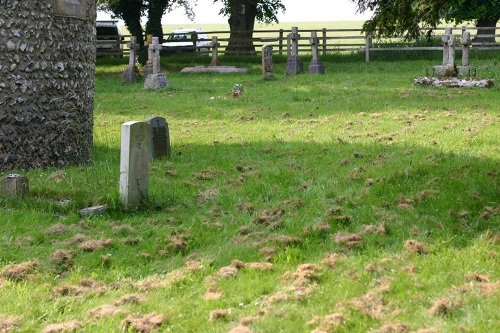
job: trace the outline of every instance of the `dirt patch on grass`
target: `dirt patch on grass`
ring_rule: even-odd
[[[267,210],[265,210],[259,215],[254,217],[252,221],[254,223],[258,225],[263,225],[272,229],[276,229],[281,227],[282,225],[282,218],[285,212],[282,208],[278,207],[275,208]]]
[[[253,331],[247,327],[243,325],[239,325],[231,329],[228,333],[253,333]]]
[[[100,239],[96,240],[91,240],[83,242],[78,247],[84,251],[94,251],[108,246],[112,244],[113,243],[113,239]]]
[[[77,285],[65,285],[58,287],[54,287],[53,290],[54,293],[59,296],[82,296],[92,292],[98,295],[102,295],[106,293],[109,289],[105,284],[99,281],[92,279],[88,278],[84,278],[79,281]]]
[[[113,303],[115,306],[119,306],[127,304],[140,304],[143,300],[142,296],[141,296],[137,294],[128,294],[123,296],[118,300],[113,302]]]
[[[84,326],[83,325],[82,323],[78,321],[69,321],[69,322],[57,324],[52,324],[45,327],[43,331],[45,333],[51,333],[70,332],[75,332]]]
[[[365,294],[347,301],[347,303],[342,302],[336,305],[340,308],[343,308],[346,304],[352,308],[369,317],[378,320],[382,318],[385,313],[390,312],[386,307],[384,298],[384,294],[390,290],[390,281],[384,278],[377,282],[377,286],[369,291]]]
[[[334,332],[336,328],[341,327],[345,322],[345,318],[342,314],[337,313],[331,314],[324,317],[320,317],[314,316],[310,321],[306,323],[309,326],[319,326],[310,333],[317,332],[315,333],[323,332],[327,333],[330,332]]]
[[[59,274],[65,272],[69,270],[73,267],[74,263],[74,258],[76,254],[77,253],[73,250],[64,250],[60,249],[55,251],[51,254],[50,254],[49,258],[55,265],[55,269],[54,267],[55,272]]]
[[[214,310],[209,313],[209,321],[213,321],[227,318],[229,316],[229,312],[227,310],[223,309],[216,309],[218,310]]]
[[[154,330],[160,329],[165,319],[162,314],[151,313],[144,315],[130,315],[123,321],[121,325],[122,331],[127,332],[132,328],[136,330],[137,332],[146,333],[150,332]]]
[[[14,264],[8,265],[1,270],[0,276],[10,279],[15,280],[21,280],[26,278],[30,275],[37,269],[38,265],[38,260],[30,260],[32,261],[25,262],[18,264]]]
[[[378,329],[373,331],[373,333],[406,333],[410,332],[411,327],[409,324],[403,323],[387,323],[382,326],[382,327]]]
[[[330,267],[330,268],[334,268],[337,264],[340,259],[340,255],[336,253],[332,254],[328,253],[323,254],[323,258],[322,263]]]
[[[374,225],[364,225],[362,229],[362,233],[365,234],[379,234],[383,235],[386,234],[386,224],[384,223],[380,223],[382,224]]]
[[[0,332],[5,333],[9,333],[13,331],[18,329],[20,325],[19,321],[15,318],[10,316],[0,314]]]
[[[459,300],[453,300],[447,297],[444,297],[434,302],[433,306],[429,309],[429,314],[433,315],[434,316],[443,316],[445,317],[450,315],[453,313],[454,309],[458,308],[462,306],[462,302]]]

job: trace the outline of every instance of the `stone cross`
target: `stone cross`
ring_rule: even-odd
[[[303,72],[303,64],[301,59],[298,55],[298,42],[300,38],[300,34],[298,32],[298,27],[292,27],[292,33],[288,36],[291,42],[291,54],[287,60],[286,69],[287,74],[293,75],[298,73]]]
[[[450,36],[449,34],[449,39],[447,47],[448,51],[448,58],[446,63],[445,66],[450,67],[456,66],[455,65],[455,35],[451,34]]]
[[[160,67],[160,51],[162,47],[159,43],[159,38],[157,37],[153,37],[151,46],[149,44],[149,49],[151,52],[153,68],[153,74],[159,74],[161,70]]]
[[[165,156],[170,157],[171,155],[171,151],[169,131],[168,124],[165,118],[161,117],[153,117],[146,120],[147,123],[150,124],[150,143],[151,141],[150,158],[155,159],[160,158]]]
[[[267,79],[272,78],[273,74],[273,47],[270,45],[263,45],[262,48],[262,77],[263,79]]]
[[[130,121],[122,124],[121,135],[120,173],[120,181],[119,186],[120,200],[125,210],[134,210],[143,202],[148,198],[149,170],[150,149],[151,145],[150,140],[150,125],[144,122]]]
[[[469,66],[469,55],[471,43],[470,34],[470,32],[466,31],[464,31],[462,35],[462,66]]]
[[[210,65],[211,66],[219,66],[220,64],[218,57],[218,48],[220,45],[218,42],[217,38],[216,36],[212,36],[212,59]]]
[[[442,37],[443,47],[443,61],[442,65],[446,67],[449,61],[449,46],[450,38],[452,31],[452,29],[450,28],[445,28],[445,33]]]
[[[312,59],[311,63],[309,67],[309,73],[321,74],[325,74],[325,68],[322,62],[319,58],[318,53],[318,49],[319,39],[317,35],[316,31],[312,31],[310,40],[312,55]]]
[[[130,50],[129,60],[129,64],[122,74],[122,82],[125,83],[129,83],[136,82],[138,78],[138,69],[136,65],[136,50],[138,49],[138,45],[136,41],[136,37],[131,35],[130,39],[130,43],[126,43]]]

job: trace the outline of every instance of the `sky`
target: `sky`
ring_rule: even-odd
[[[282,0],[286,8],[285,13],[279,13],[278,18],[280,22],[309,22],[361,20],[366,20],[371,17],[371,13],[357,14],[355,4],[348,0]],[[174,24],[179,24],[226,23],[228,18],[217,15],[223,5],[219,4],[213,4],[213,0],[198,0],[194,10],[196,16],[194,21],[190,21],[185,15],[183,10],[177,9],[172,12],[165,14],[162,20],[163,23]],[[98,19],[109,19],[109,15],[102,13],[98,13]]]

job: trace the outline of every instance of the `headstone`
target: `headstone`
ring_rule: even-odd
[[[162,47],[159,43],[159,37],[153,37],[153,41],[151,45],[149,45],[149,50],[151,51],[152,59],[152,73],[146,77],[144,85],[144,89],[153,90],[157,90],[168,86],[169,84],[167,77],[162,73],[160,71],[160,51]]]
[[[171,156],[171,149],[169,132],[169,128],[165,118],[161,117],[153,117],[146,120],[146,121],[150,126],[150,139],[151,145],[150,154],[150,158],[153,159],[161,158],[166,156],[169,157]]]
[[[153,36],[149,33],[146,37],[146,41],[144,42],[144,46],[147,47],[148,54],[148,58],[144,67],[142,73],[145,78],[149,75],[153,73],[153,68],[152,51],[149,47],[149,45],[151,45],[153,40]]]
[[[445,34],[442,38],[443,44],[443,61],[441,66],[433,66],[433,76],[442,76],[451,77],[457,75],[457,71],[455,65],[455,35],[451,34],[452,30],[451,28],[445,28]]]
[[[273,77],[273,47],[270,45],[263,45],[262,48],[262,78],[264,79],[268,79]]]
[[[88,217],[97,216],[101,215],[105,213],[107,209],[107,206],[105,205],[97,205],[99,206],[94,206],[81,209],[79,212],[81,217]]]
[[[139,76],[139,72],[136,63],[136,52],[138,48],[138,45],[136,41],[136,37],[131,35],[130,40],[130,42],[126,45],[129,47],[130,51],[129,60],[129,64],[122,74],[122,82],[125,83],[130,83],[135,82],[138,80]]]
[[[312,54],[312,58],[311,62],[309,66],[309,73],[320,74],[325,74],[325,67],[321,60],[319,59],[318,52],[318,47],[319,39],[318,39],[316,31],[312,31],[310,41]]]
[[[298,42],[300,38],[300,34],[298,32],[298,27],[292,27],[292,33],[288,35],[291,42],[291,51],[290,55],[287,60],[286,66],[286,70],[287,74],[292,75],[303,72],[304,68],[303,67],[303,63],[301,59],[298,54]]]
[[[462,35],[462,66],[457,66],[457,71],[460,76],[465,76],[470,77],[471,75],[471,71],[472,69],[469,62],[470,49],[471,43],[470,32],[466,31],[464,31]]]
[[[218,37],[214,36],[212,38],[212,59],[210,65],[211,66],[220,66],[220,64],[218,56],[218,48],[220,45],[217,40],[217,38]]]
[[[2,195],[7,196],[16,196],[23,197],[28,195],[29,189],[29,182],[27,177],[21,176],[17,174],[11,174],[3,178],[0,182],[0,188]]]
[[[120,183],[119,190],[121,203],[126,210],[133,210],[137,208],[141,202],[144,202],[148,196],[149,170],[150,146],[150,125],[144,122],[132,121],[122,124],[121,135],[120,175]]]

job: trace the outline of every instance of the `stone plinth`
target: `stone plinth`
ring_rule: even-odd
[[[452,88],[469,87],[489,88],[493,86],[493,82],[489,79],[471,78],[456,78],[458,77],[450,78],[424,77],[414,79],[414,84],[419,86],[442,87]]]
[[[28,195],[29,191],[29,181],[27,177],[21,176],[16,174],[12,174],[0,180],[0,193],[4,196],[16,196],[23,197]]]
[[[169,82],[167,78],[164,74],[160,73],[158,74],[151,74],[146,77],[144,84],[144,89],[151,90],[157,90],[169,86]]]

